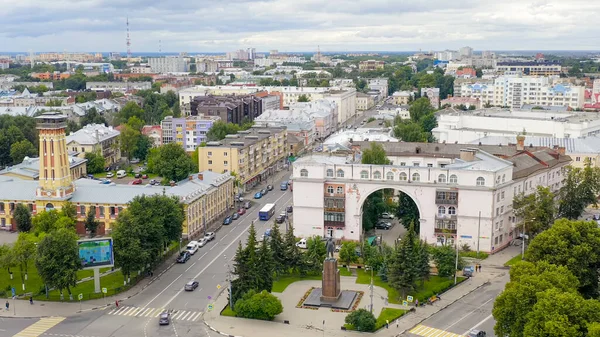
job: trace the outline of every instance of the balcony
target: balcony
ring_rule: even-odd
[[[441,205],[457,205],[457,199],[446,199],[436,198],[436,204]]]
[[[324,222],[324,226],[329,227],[343,227],[345,226],[345,222],[343,221],[329,221],[325,220]]]
[[[456,234],[457,232],[457,230],[455,229],[437,228],[435,228],[434,231],[435,234]]]
[[[457,216],[456,215],[440,214],[436,214],[436,219],[441,220],[455,221],[457,220]]]
[[[324,211],[330,212],[334,212],[343,213],[345,212],[345,208],[333,207],[324,207]]]

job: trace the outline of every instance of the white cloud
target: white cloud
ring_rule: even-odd
[[[410,0],[232,0],[224,1],[202,0],[180,0],[176,2],[161,0],[20,0],[0,0],[0,51],[25,51],[31,49],[38,51],[125,51],[125,20],[129,17],[133,51],[158,52],[158,40],[162,41],[162,51],[212,52],[232,50],[237,48],[254,47],[262,51],[277,49],[284,51],[313,51],[319,44],[322,51],[379,50],[394,51],[446,49],[469,45],[477,49],[505,50],[510,49],[546,50],[551,49],[598,49],[597,38],[600,32],[595,15],[600,12],[600,2],[579,0],[549,0],[545,1],[509,0],[498,1],[486,0],[424,1]]]

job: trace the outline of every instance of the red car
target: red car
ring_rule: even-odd
[[[147,174],[143,174],[141,178],[143,179],[147,179],[148,177],[148,175]]]
[[[242,215],[246,213],[246,209],[244,208],[240,208],[237,213],[240,215]]]
[[[136,179],[132,181],[132,185],[141,185],[143,183],[141,179]]]

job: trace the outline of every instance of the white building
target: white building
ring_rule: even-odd
[[[362,207],[367,197],[374,192],[385,188],[398,190],[408,195],[417,205],[420,216],[420,238],[432,244],[468,245],[473,249],[494,253],[509,245],[511,241],[519,235],[520,220],[513,215],[512,202],[515,195],[533,193],[538,186],[549,186],[555,192],[561,187],[564,176],[564,168],[570,161],[569,157],[547,148],[524,148],[522,144],[514,146],[480,146],[453,144],[382,142],[392,165],[374,165],[356,164],[358,154],[340,157],[333,155],[313,155],[300,158],[293,165],[293,176],[294,233],[296,237],[328,236],[338,240],[362,241]],[[355,149],[369,148],[370,142],[355,142],[351,145]]]
[[[128,92],[134,90],[146,90],[152,88],[152,83],[148,81],[146,82],[131,82],[86,82],[86,89],[94,91],[107,91]]]
[[[176,73],[187,72],[189,71],[188,64],[188,60],[180,56],[173,57],[172,55],[168,57],[148,58],[148,63],[153,73]]]
[[[401,119],[410,119],[409,105],[398,105],[400,106],[385,104],[381,108],[377,109],[377,115],[373,116],[377,119],[394,120],[397,116]]]
[[[545,137],[574,138],[593,136],[600,133],[600,114],[593,112],[556,112],[549,110],[513,110],[497,108],[493,108],[470,111],[463,111],[449,108],[437,112],[438,126],[432,130],[433,135],[439,142],[454,143],[469,143],[477,139],[488,136],[502,136],[513,137],[524,132],[528,135]]]
[[[440,89],[438,88],[421,88],[421,95],[422,97],[426,97],[429,99],[430,103],[433,108],[437,109],[439,108],[440,100]]]
[[[346,87],[355,88],[355,85],[353,80],[351,79],[334,79],[330,80],[331,87],[339,87],[344,88]]]
[[[131,73],[138,74],[150,74],[152,73],[152,69],[150,66],[144,65],[140,65],[142,66],[134,66],[130,68]]]
[[[441,61],[450,61],[455,60],[460,58],[460,54],[458,51],[450,50],[444,50],[446,51],[436,52],[435,54],[435,58]]]
[[[386,78],[375,78],[373,79],[368,79],[367,82],[367,87],[371,90],[377,90],[381,93],[380,97],[383,99],[387,97],[388,97],[388,79]]]
[[[471,47],[465,46],[466,47],[461,47],[459,50],[460,57],[463,58],[468,58],[472,57],[473,53],[473,49]]]

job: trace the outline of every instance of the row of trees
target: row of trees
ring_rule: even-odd
[[[404,120],[398,117],[394,120],[394,136],[406,142],[434,142],[435,140],[431,132],[437,125],[437,120],[434,113],[435,109],[431,105],[429,99],[426,97],[422,97],[413,101],[409,107],[410,119]]]
[[[599,289],[600,259],[600,229],[595,222],[576,221],[560,219],[533,239],[525,255],[525,260],[514,265],[510,272],[510,281],[494,303],[493,315],[496,320],[495,331],[497,336],[525,337],[560,336],[600,336],[600,312]]]
[[[219,120],[214,123],[209,130],[206,135],[207,141],[218,141],[224,139],[227,135],[231,134],[235,134],[239,131],[246,130],[250,128],[255,124],[249,120],[243,120],[241,125],[233,123],[228,123]]]
[[[2,115],[0,118],[0,167],[17,164],[22,162],[24,157],[29,156],[34,156],[38,153],[37,148],[39,142],[36,129],[36,124],[34,118],[26,116],[20,116]]]

